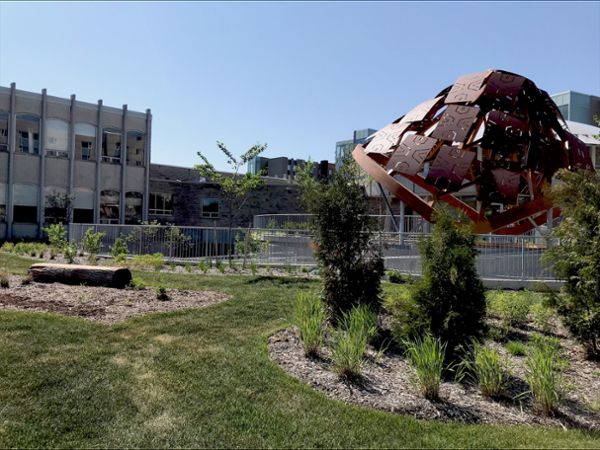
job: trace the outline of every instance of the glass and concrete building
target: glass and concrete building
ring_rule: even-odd
[[[10,88],[0,87],[0,238],[42,237],[45,224],[56,222],[66,222],[68,217],[75,223],[137,223],[148,218],[148,190],[150,157],[151,113],[129,111],[126,104],[121,108],[105,107],[100,99],[97,104],[79,102],[74,95],[67,99],[49,96],[44,88],[40,94],[17,90],[13,82]],[[71,201],[64,202],[68,195]]]
[[[336,162],[336,169],[340,167],[341,162],[340,161],[343,155],[347,153],[352,149],[354,145],[363,144],[369,139],[367,138],[378,131],[378,130],[367,128],[365,129],[355,130],[353,134],[353,139],[349,140],[340,141],[336,142],[335,158]]]
[[[568,91],[563,93],[552,95],[551,97],[558,107],[565,120],[585,124],[597,126],[597,124],[593,119],[594,115],[600,116],[600,97],[580,93],[572,91]]]
[[[257,156],[248,162],[248,172],[255,176],[262,170],[266,177],[277,178],[288,180],[294,180],[299,167],[303,167],[306,161],[301,159],[290,159],[286,157],[272,158]],[[319,180],[328,178],[331,175],[332,165],[326,160],[316,163],[314,171],[315,179]]]

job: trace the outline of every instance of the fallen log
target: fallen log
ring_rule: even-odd
[[[41,263],[30,266],[29,272],[34,282],[49,283],[59,282],[58,283],[74,285],[85,284],[89,286],[97,286],[112,287],[121,289],[128,285],[132,278],[130,270],[126,268],[118,267],[88,266],[82,265],[60,264],[47,264]]]

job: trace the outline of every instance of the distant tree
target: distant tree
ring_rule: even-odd
[[[264,174],[263,170],[256,175],[253,175],[248,172],[243,175],[239,174],[240,168],[247,165],[250,161],[260,154],[267,148],[267,144],[262,145],[258,143],[252,147],[238,158],[234,157],[232,153],[227,149],[223,143],[217,141],[217,147],[228,157],[228,163],[232,169],[232,176],[226,176],[218,172],[205,156],[200,152],[196,152],[205,164],[195,165],[194,169],[199,171],[201,175],[208,178],[220,186],[221,193],[225,201],[225,206],[227,213],[229,236],[231,236],[231,230],[234,222],[249,197],[251,190],[264,189],[266,184],[262,177]],[[228,253],[229,259],[231,259],[232,251],[230,244]]]

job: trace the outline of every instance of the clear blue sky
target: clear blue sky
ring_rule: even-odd
[[[221,171],[229,168],[214,142],[221,141],[235,154],[240,154],[257,142],[269,143],[265,155],[334,160],[335,141],[350,139],[355,128],[381,128],[456,81],[458,76],[488,69],[504,69],[527,77],[551,94],[572,90],[600,96],[600,2],[439,2],[314,2],[310,3],[274,2],[180,2],[14,3],[0,2],[0,84],[38,93],[46,87],[49,95],[64,97],[76,94],[78,100],[95,103],[102,98],[105,105],[143,111],[150,107],[153,115],[152,162],[188,167],[201,162],[195,152],[202,151]]]

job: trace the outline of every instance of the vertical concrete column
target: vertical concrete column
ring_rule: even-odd
[[[74,195],[74,182],[75,160],[75,128],[76,106],[76,97],[74,93],[71,97],[70,119],[69,128],[68,146],[69,162],[69,179],[68,194],[72,196]]]
[[[9,110],[9,129],[8,133],[9,141],[9,163],[8,172],[7,197],[7,239],[12,238],[13,212],[13,203],[14,191],[13,187],[14,181],[14,159],[16,151],[16,84],[11,82],[10,112]]]
[[[151,148],[151,126],[152,118],[150,109],[146,109],[146,139],[144,153],[145,179],[144,189],[143,204],[142,221],[149,221],[149,182],[150,174],[151,154],[150,156]]]
[[[122,127],[121,140],[121,186],[120,197],[119,220],[120,225],[125,223],[125,204],[126,174],[127,160],[128,156],[127,141],[127,105],[123,105]]]
[[[45,214],[45,174],[46,152],[47,121],[47,89],[42,89],[42,114],[40,134],[40,170],[39,185],[38,208],[38,238],[42,240],[43,234],[43,230],[42,232]]]
[[[95,155],[96,161],[95,193],[94,200],[94,223],[100,223],[100,208],[101,180],[102,145],[103,109],[103,104],[102,100],[98,100],[98,113],[97,118],[96,141]]]

